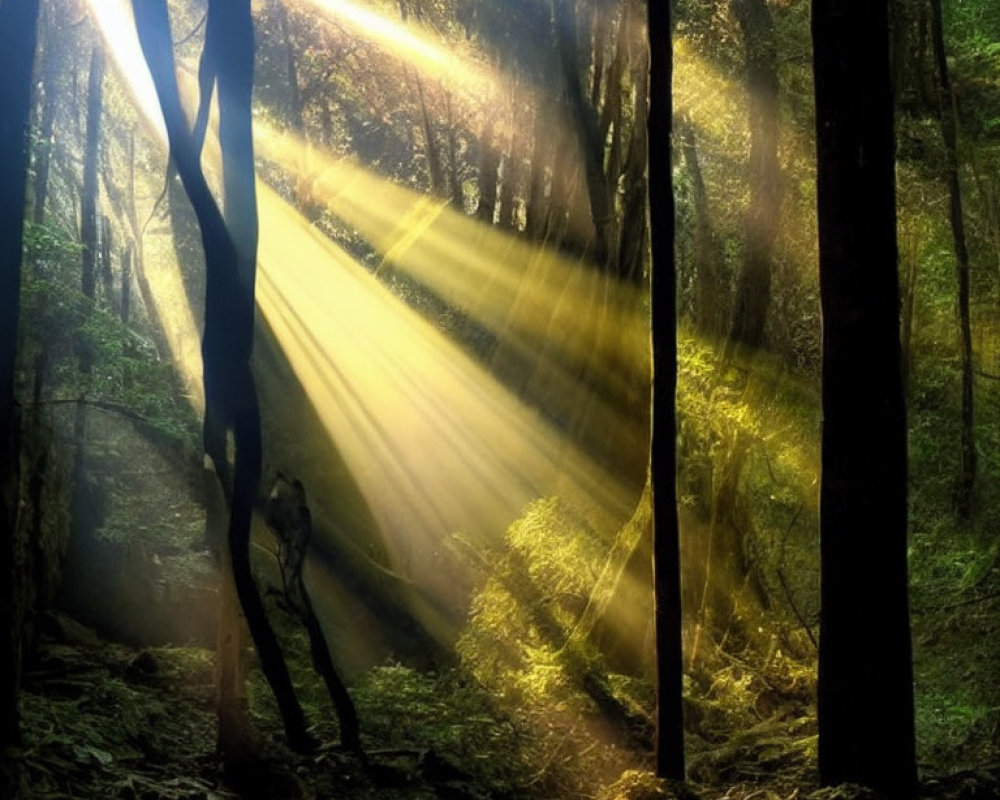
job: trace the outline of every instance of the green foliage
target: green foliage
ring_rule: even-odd
[[[472,602],[469,625],[456,646],[466,670],[510,702],[534,704],[552,703],[560,707],[580,706],[576,676],[568,673],[561,652],[587,601],[601,564],[601,541],[585,522],[576,516],[556,497],[529,504],[522,517],[511,525],[506,536],[507,551],[499,556],[491,577]]]
[[[787,621],[794,619],[791,604],[812,620],[818,607],[818,555],[816,547],[819,453],[819,400],[817,388],[807,379],[787,369],[780,358],[760,353],[751,364],[726,365],[712,346],[682,333],[679,346],[677,405],[678,423],[678,493],[692,531],[681,535],[686,543],[685,579],[692,580],[694,563],[708,558],[702,527],[725,515],[721,524],[738,528],[739,558]]]
[[[632,724],[641,726],[653,708],[653,688],[647,679],[607,673],[601,654],[575,630],[596,584],[608,547],[586,522],[557,497],[533,502],[507,530],[504,552],[492,555],[492,571],[471,604],[469,623],[456,645],[463,669],[487,690],[500,708],[516,710],[528,733],[523,759],[532,766],[539,789],[565,793],[613,779],[626,766],[626,752],[606,746],[608,705],[617,705]]]
[[[152,345],[106,309],[97,306],[58,274],[53,278],[28,278],[23,282],[21,329],[24,333],[21,357],[26,367],[41,355],[45,360],[45,383],[49,388],[46,394],[57,399],[86,395],[90,400],[118,408],[148,425],[169,439],[191,444],[196,440],[195,420],[188,405],[178,396],[170,364],[159,360]],[[36,227],[35,232],[46,230],[44,238],[52,243],[50,250],[64,257],[74,256],[75,250],[50,229]],[[91,374],[86,378],[78,371],[78,360],[85,354],[92,360]],[[63,268],[53,264],[47,271],[56,273]]]

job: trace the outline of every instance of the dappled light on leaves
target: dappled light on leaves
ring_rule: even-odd
[[[344,26],[363,39],[372,42],[414,68],[425,77],[466,92],[471,96],[484,95],[493,90],[494,79],[483,65],[475,62],[469,56],[461,57],[438,36],[428,29],[421,30],[413,23],[407,24],[394,20],[371,8],[351,0],[297,0],[301,7],[318,11],[322,15]]]

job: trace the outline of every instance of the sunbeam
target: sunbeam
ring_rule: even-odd
[[[453,343],[393,295],[340,248],[322,236],[281,197],[258,182],[261,229],[257,304],[376,520],[391,560],[419,582],[449,597],[454,587],[442,584],[438,558],[450,535],[462,531],[478,544],[499,540],[507,524],[534,498],[555,493],[584,508],[609,531],[629,514],[636,492],[590,460]],[[101,26],[120,75],[135,96],[142,96],[145,72],[138,49],[118,43],[135,37],[126,24]],[[315,486],[312,495],[336,497],[337,487]],[[515,276],[507,275],[507,295],[518,295]],[[411,252],[427,231],[404,249]],[[386,202],[368,204],[375,214]],[[205,160],[217,160],[210,146]],[[475,268],[487,270],[485,259]],[[560,303],[568,294],[559,290]]]
[[[364,39],[372,42],[417,70],[424,76],[474,97],[486,96],[493,91],[496,81],[488,69],[467,57],[462,57],[434,40],[434,34],[428,30],[420,31],[415,25],[389,19],[377,12],[348,0],[299,0],[301,5],[313,8],[329,18],[343,25]]]

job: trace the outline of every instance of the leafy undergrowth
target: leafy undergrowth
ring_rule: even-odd
[[[251,678],[251,703],[261,759],[248,774],[227,774],[214,752],[213,665],[212,652],[195,648],[157,648],[137,651],[101,640],[66,623],[58,639],[45,638],[22,691],[23,745],[5,756],[0,794],[20,800],[156,800],[230,800],[234,798],[455,799],[594,798],[598,800],[751,800],[870,800],[874,796],[859,789],[818,790],[815,778],[815,719],[808,713],[809,675],[793,663],[754,664],[717,651],[707,660],[718,669],[694,676],[687,688],[689,784],[681,788],[655,779],[649,771],[650,753],[609,748],[595,733],[594,716],[564,708],[551,710],[546,721],[533,706],[504,710],[498,698],[457,670],[428,673],[397,665],[370,669],[353,690],[363,727],[364,760],[338,749],[334,715],[307,690],[303,692],[315,735],[324,743],[308,757],[287,751],[271,702],[260,689],[259,675]],[[927,778],[924,795],[930,798],[990,798],[1000,789],[997,770],[979,768]],[[625,679],[614,678],[611,686],[641,696]]]

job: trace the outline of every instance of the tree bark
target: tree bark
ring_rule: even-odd
[[[907,569],[907,431],[901,366],[895,205],[894,140],[887,4],[864,0],[812,0],[818,172],[817,177],[821,299],[823,318],[821,537],[821,604],[818,699],[820,777],[824,784],[856,783],[867,786],[890,800],[912,799],[916,788],[913,693]]]
[[[448,118],[448,151],[449,173],[449,183],[452,205],[456,211],[463,212],[465,207],[463,186],[460,176],[460,169],[458,161],[458,151],[457,128],[454,119],[450,93],[445,92],[445,99]]]
[[[682,701],[681,606],[680,591],[679,537],[676,489],[676,436],[675,399],[677,366],[676,283],[674,256],[674,212],[670,145],[672,117],[672,63],[671,12],[667,2],[648,3],[648,31],[650,47],[650,101],[648,119],[650,149],[649,164],[651,236],[653,259],[652,291],[653,399],[651,470],[653,505],[653,556],[657,694],[656,721],[656,772],[660,777],[683,780],[685,776]]]
[[[600,134],[600,123],[595,109],[589,105],[580,74],[576,35],[577,27],[571,4],[564,1],[556,3],[556,42],[566,95],[566,103],[570,118],[578,136],[590,206],[593,235],[590,251],[592,261],[601,268],[613,274],[618,274],[618,249],[611,246],[614,241],[614,212],[610,199],[607,177],[604,171],[604,142]]]
[[[86,132],[81,200],[81,227],[80,231],[82,272],[81,290],[85,297],[93,300],[95,296],[98,255],[97,186],[101,117],[103,102],[103,80],[104,62],[102,50],[96,46],[91,55],[88,85],[86,127]]]
[[[721,335],[725,321],[722,317],[724,286],[719,277],[720,249],[712,224],[707,194],[698,157],[694,127],[690,122],[684,122],[681,132],[681,151],[691,182],[691,191],[695,218],[693,267],[695,272],[696,294],[696,307],[695,312],[696,328],[701,335],[711,338]]]
[[[956,260],[957,296],[961,361],[961,384],[960,471],[956,501],[956,509],[961,520],[967,521],[971,518],[977,467],[977,457],[974,434],[974,383],[970,310],[970,277],[969,256],[965,231],[958,157],[958,116],[956,100],[951,85],[944,42],[941,0],[930,0],[931,16],[931,34],[939,84],[939,116],[946,157],[945,163],[946,177],[949,193],[949,214]]]
[[[198,218],[206,260],[206,298],[205,329],[202,345],[206,407],[204,430],[205,448],[225,488],[232,487],[228,538],[236,587],[265,675],[275,695],[291,747],[307,751],[314,746],[279,647],[251,573],[249,551],[252,514],[260,472],[259,408],[249,362],[253,343],[254,293],[257,233],[250,120],[250,97],[252,89],[253,33],[249,2],[212,2],[206,30],[214,28],[212,47],[218,47],[217,58],[212,56],[207,64],[217,72],[220,94],[220,134],[224,156],[224,184],[228,229],[201,171],[194,137],[187,129],[176,83],[166,0],[132,0],[142,50],[151,71],[167,129],[172,158]],[[226,452],[226,437],[232,432],[236,455],[231,477]],[[220,15],[213,26],[212,11]]]
[[[55,44],[57,36],[54,22],[47,14],[42,27],[46,30],[41,85],[43,95],[38,137],[40,144],[36,152],[33,181],[33,205],[32,220],[35,225],[41,225],[44,219],[45,204],[47,198],[56,111],[58,63],[56,55],[58,51]]]
[[[295,132],[301,135],[305,135],[305,129],[303,117],[303,105],[299,88],[297,63],[295,55],[295,50],[291,35],[288,11],[283,0],[274,0],[274,10],[278,23],[279,33],[283,44],[286,78],[288,87],[287,108],[292,128]]]
[[[738,279],[727,352],[731,356],[735,347],[757,348],[762,344],[770,298],[772,260],[780,207],[780,169],[777,156],[778,138],[778,91],[777,59],[773,20],[765,0],[731,0],[731,7],[743,31],[746,55],[746,85],[749,108],[750,147],[749,172],[751,199],[745,218],[744,256]]]
[[[624,195],[622,201],[619,267],[621,276],[632,284],[642,284],[644,277],[644,264],[648,243],[648,231],[646,205],[648,189],[645,170],[648,147],[647,126],[648,84],[649,62],[645,43],[634,44],[634,37],[629,35],[627,39],[629,48],[632,80],[635,90],[630,141],[624,167]],[[626,35],[634,29],[633,18],[637,13],[631,0],[626,0],[621,24],[625,27]]]
[[[479,195],[476,216],[483,221],[492,225],[496,211],[499,161],[499,154],[494,147],[494,123],[491,117],[484,124],[484,128],[479,143],[480,148],[478,177]]]
[[[20,685],[22,658],[21,630],[24,610],[19,596],[18,555],[18,513],[20,494],[19,422],[14,392],[20,289],[27,159],[27,137],[38,10],[38,0],[0,3],[0,154],[0,259],[0,669],[7,677],[0,682],[0,751],[19,742],[19,713],[17,701]]]

